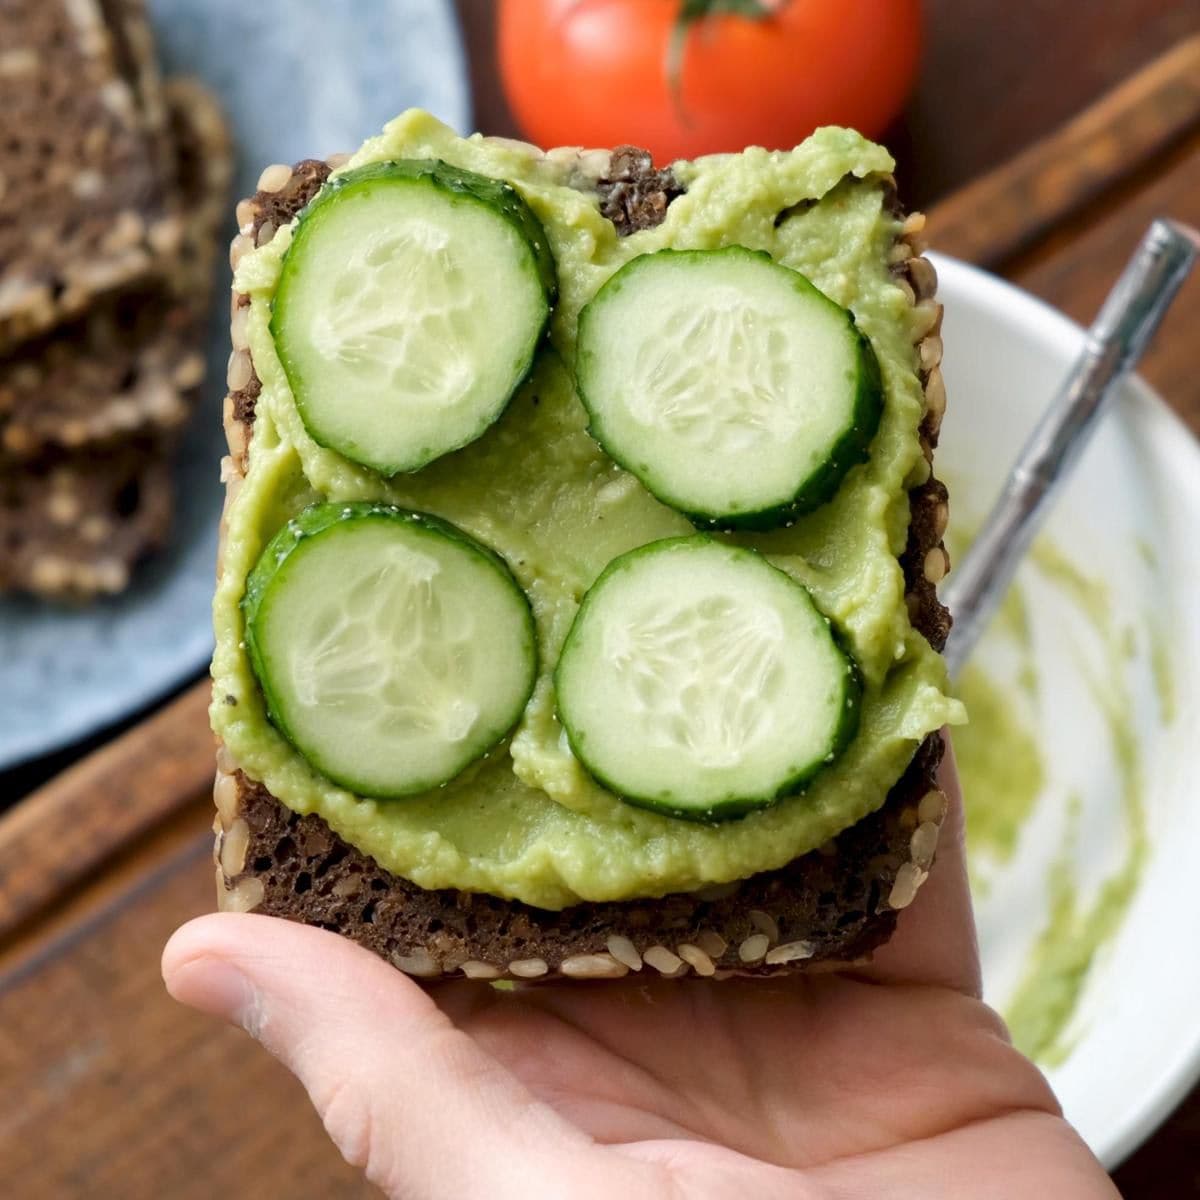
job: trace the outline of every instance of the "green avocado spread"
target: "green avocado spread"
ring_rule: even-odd
[[[512,183],[543,223],[557,264],[560,294],[547,347],[502,419],[478,441],[412,474],[385,479],[316,444],[304,430],[269,332],[271,304],[291,228],[241,261],[235,286],[250,296],[249,341],[261,385],[247,475],[228,508],[222,580],[216,593],[213,726],[244,770],[297,813],[318,812],[335,831],[386,868],[424,887],[475,890],[544,907],[668,894],[780,867],[877,809],[927,734],[963,717],[961,706],[947,694],[943,661],[910,626],[897,556],[904,548],[909,515],[906,490],[927,470],[916,435],[923,408],[914,347],[919,317],[887,266],[899,225],[885,202],[889,154],[850,131],[826,128],[787,154],[757,149],[675,165],[687,193],[673,201],[661,226],[622,238],[600,213],[597,194],[573,163],[475,137],[464,140],[423,112],[400,116],[350,160],[349,168],[397,158],[435,159]],[[859,663],[864,687],[860,730],[844,754],[801,792],[741,819],[708,826],[632,808],[591,780],[572,755],[555,714],[552,669],[581,597],[613,557],[648,542],[692,531],[684,517],[659,503],[590,440],[571,376],[578,312],[608,278],[631,257],[662,248],[703,249],[735,244],[766,251],[852,311],[879,358],[886,396],[883,417],[867,463],[853,469],[832,501],[784,530],[730,537],[758,549],[807,587]],[[537,626],[542,675],[512,739],[442,788],[402,800],[380,801],[351,794],[316,773],[270,724],[245,649],[241,607],[246,578],[271,536],[304,506],[319,501],[383,500],[446,518],[504,556],[530,598]]]

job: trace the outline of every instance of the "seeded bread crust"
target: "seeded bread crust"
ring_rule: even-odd
[[[98,0],[5,0],[0,51],[0,139],[5,145],[4,185],[0,193],[0,351],[83,311],[96,296],[161,271],[177,253],[182,221],[169,205],[170,175],[164,171],[161,151],[138,98],[139,80],[124,72],[142,73],[135,55],[120,53],[125,40],[108,25]],[[126,9],[141,7],[132,0],[121,0]]]
[[[232,146],[219,104],[205,88],[191,80],[174,80],[165,86],[176,162],[173,206],[187,215],[184,240],[170,276],[96,300],[87,314],[67,327],[26,344],[0,364],[0,591],[26,591],[51,599],[80,600],[125,589],[135,564],[162,545],[169,531],[172,503],[169,459],[178,430],[191,411],[206,369],[199,346],[209,309],[218,235],[232,174]]]
[[[228,910],[263,912],[334,930],[376,952],[415,978],[615,978],[640,969],[664,976],[772,975],[862,960],[893,933],[898,911],[910,904],[932,864],[947,801],[935,783],[944,743],[936,733],[925,740],[882,807],[819,849],[782,868],[730,884],[649,900],[576,905],[557,913],[485,895],[449,890],[427,891],[387,871],[339,837],[316,815],[298,816],[242,771],[226,747],[218,747],[214,857],[219,906]],[[901,560],[912,624],[940,651],[951,623],[935,592],[950,563],[942,542],[948,516],[947,491],[932,473],[910,491],[911,529]],[[920,431],[926,460],[930,465],[946,400],[941,375],[940,306],[933,300],[937,277],[919,250],[923,216],[907,216],[892,254],[892,271],[920,316],[918,349],[927,410]],[[656,170],[645,151],[621,146],[596,170],[594,150],[580,154],[580,174],[593,180],[605,214],[623,235],[659,223],[680,188],[669,170]],[[339,159],[267,167],[255,196],[238,204],[239,233],[231,248],[231,265],[290,221],[319,188]],[[233,293],[233,345],[224,418],[230,453],[221,466],[229,504],[245,472],[259,385],[244,333],[248,297]]]

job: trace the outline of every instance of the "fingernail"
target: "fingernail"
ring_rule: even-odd
[[[241,1026],[253,1035],[259,1008],[256,989],[242,972],[225,960],[206,956],[192,960],[178,968],[169,982],[170,993],[181,1003]]]

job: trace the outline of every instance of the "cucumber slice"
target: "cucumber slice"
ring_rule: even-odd
[[[457,528],[429,515],[362,502],[312,505],[272,538],[248,579],[244,607],[248,651],[274,724],[318,771],[359,795],[386,799],[424,791],[448,781],[494,746],[514,726],[531,694],[537,669],[534,626],[528,601],[502,560]]]
[[[432,161],[400,161],[368,166],[336,178],[303,210],[285,255],[272,313],[271,329],[301,417],[313,440],[385,475],[411,471],[478,438],[500,415],[530,368],[555,298],[555,269],[543,228],[511,185]]]
[[[636,258],[616,273],[583,310],[579,323],[577,379],[593,435],[611,457],[638,477],[655,496],[700,524],[729,528],[771,528],[822,504],[834,494],[850,467],[865,460],[882,412],[881,376],[875,355],[848,311],[833,303],[799,273],[774,263],[767,254],[736,247],[701,251],[664,250]]]
[[[576,756],[600,782],[631,803],[689,819],[721,819],[763,807],[800,786],[841,752],[857,729],[860,689],[856,668],[839,647],[827,619],[817,609],[805,588],[753,551],[697,535],[652,543],[615,559],[587,593],[566,640],[555,675],[559,713]]]

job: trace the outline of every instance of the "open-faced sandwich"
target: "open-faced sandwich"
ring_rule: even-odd
[[[934,271],[918,253],[923,220],[900,212],[887,152],[851,131],[825,128],[787,154],[754,149],[656,168],[641,151],[540,150],[504,139],[460,138],[423,112],[408,112],[349,159],[269,167],[239,212],[226,427],[230,449],[215,618],[213,725],[218,737],[216,874],[222,907],[281,915],[341,932],[421,979],[767,974],[862,958],[885,939],[929,872],[946,803],[935,782],[943,725],[959,719],[939,654],[949,623],[934,590],[946,570],[947,492],[930,471],[945,401]]]

